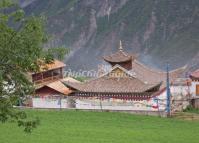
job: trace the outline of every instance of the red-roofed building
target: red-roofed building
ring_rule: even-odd
[[[36,72],[32,72],[28,73],[30,77],[32,82],[38,87],[49,83],[55,81],[56,81],[63,78],[63,72],[66,65],[62,62],[58,60],[54,60],[52,63],[46,64],[41,64],[39,71],[35,73]]]
[[[199,97],[199,69],[195,71],[190,74],[190,79],[191,77],[192,83],[191,90],[193,97]]]
[[[67,103],[68,97],[67,97],[71,92],[71,90],[64,85],[63,82],[69,81],[72,82],[79,82],[74,79],[69,77],[67,78],[63,78],[64,76],[63,74],[65,65],[64,63],[58,60],[54,60],[52,63],[46,64],[41,64],[39,72],[33,73],[34,72],[28,73],[32,82],[34,83],[35,89],[35,94],[32,98],[32,106],[35,108],[68,108],[68,101]],[[60,100],[61,98],[61,102]]]
[[[44,84],[36,89],[35,91],[35,95],[32,99],[33,104],[32,102],[34,108],[70,108],[70,106],[68,103],[68,95],[73,91],[71,90],[63,84],[63,82],[67,82],[69,81],[73,83],[74,82],[78,83],[79,81],[76,80],[72,78],[68,77],[66,78],[60,79],[55,81]]]

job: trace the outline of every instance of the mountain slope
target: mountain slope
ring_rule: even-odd
[[[48,19],[48,32],[53,35],[54,39],[47,46],[51,47],[57,45],[65,45],[71,49],[71,53],[68,59],[66,59],[70,67],[74,69],[89,69],[96,68],[98,63],[102,62],[101,56],[106,55],[117,50],[119,40],[122,40],[124,49],[130,52],[140,53],[139,59],[149,65],[155,67],[164,68],[167,61],[171,63],[172,69],[189,63],[191,68],[191,66],[198,63],[199,47],[199,0],[141,0],[71,0],[61,0],[57,1],[53,0],[34,0],[23,9],[29,14],[33,13],[37,15],[42,14],[46,15]]]

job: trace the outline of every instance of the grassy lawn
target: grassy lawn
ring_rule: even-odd
[[[189,108],[191,109],[187,109],[183,112],[192,113],[199,114],[199,109]]]
[[[17,127],[17,125],[12,123],[0,124],[0,143],[198,143],[199,139],[199,121],[185,121],[174,119],[170,119],[155,117],[134,115],[122,113],[93,112],[71,111],[38,111],[36,110],[32,111],[28,110],[27,113],[31,116],[38,116],[41,121],[41,125],[31,134],[25,134],[21,128]]]

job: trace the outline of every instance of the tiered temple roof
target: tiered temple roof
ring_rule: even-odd
[[[136,77],[145,82],[149,83],[153,83],[158,81],[162,81],[163,83],[163,85],[165,85],[166,79],[166,72],[158,70],[153,69],[148,67],[136,60],[132,62],[132,71],[136,76]],[[170,81],[173,82],[174,82],[176,78],[177,78],[185,71],[186,67],[186,66],[179,68],[175,70],[169,72],[170,76]]]
[[[146,92],[157,91],[159,88],[162,82],[150,84],[146,83],[145,83],[136,77],[135,77],[128,73],[125,69],[118,65],[117,65],[109,72],[95,79],[88,81],[84,83],[77,83],[63,82],[69,87],[78,91],[87,92],[91,92],[110,93],[135,93]]]
[[[142,99],[147,99],[154,95],[162,89],[164,89],[166,85],[166,72],[161,71],[152,69],[144,65],[137,61],[136,56],[131,55],[127,53],[123,50],[121,42],[120,43],[119,50],[115,53],[109,56],[105,56],[103,59],[112,65],[112,69],[107,73],[95,79],[82,83],[76,83],[64,82],[65,85],[76,92],[72,95],[88,97],[99,96],[105,96],[117,98],[126,98],[136,100]],[[183,67],[176,70],[170,72],[170,78],[172,82],[183,73],[186,67]]]
[[[119,49],[116,53],[109,56],[105,56],[104,59],[106,61],[114,66],[116,66],[115,65],[111,63],[116,63],[122,66],[123,67],[125,67],[123,63],[124,62],[130,62],[130,64],[127,64],[131,66],[131,68],[128,68],[126,69],[133,73],[136,77],[142,81],[150,84],[151,83],[159,82],[162,81],[164,86],[166,79],[166,72],[159,70],[158,70],[148,67],[145,65],[141,63],[137,60],[135,54],[134,56],[129,54],[125,52],[124,51],[122,47],[121,41],[120,40],[120,45]],[[176,78],[177,78],[185,71],[186,67],[187,66],[185,66],[178,69],[171,71],[170,72],[170,79],[172,83]],[[126,67],[128,67],[127,65]]]
[[[112,63],[116,63],[125,62],[132,61],[135,57],[136,56],[127,53],[123,51],[122,45],[120,40],[120,45],[119,50],[115,53],[108,56],[105,56],[103,57],[105,61]]]

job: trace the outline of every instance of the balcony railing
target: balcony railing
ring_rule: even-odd
[[[62,76],[60,75],[56,75],[58,76],[53,76],[45,78],[38,80],[34,81],[34,84],[38,85],[39,84],[43,84],[48,82],[55,81],[62,78]]]

